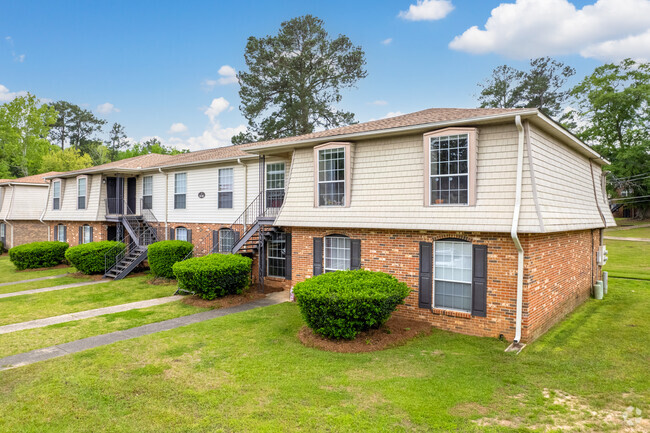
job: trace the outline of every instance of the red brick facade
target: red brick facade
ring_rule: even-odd
[[[517,252],[509,234],[379,230],[359,229],[325,229],[292,227],[292,237],[293,285],[313,275],[313,238],[339,234],[361,240],[361,266],[365,269],[390,273],[407,284],[413,290],[404,303],[395,313],[401,316],[426,321],[439,328],[472,335],[495,337],[501,335],[510,340],[514,339],[515,331],[517,271]],[[592,259],[598,246],[599,231],[595,229],[593,234],[594,244],[592,249],[591,230],[537,235],[521,235],[525,256],[525,265],[522,325],[522,340],[527,341],[536,338],[587,298],[599,270]],[[469,313],[438,309],[423,309],[418,307],[419,242],[429,242],[448,237],[460,238],[476,244],[488,245],[487,317],[473,316]]]
[[[115,225],[115,223],[95,222],[62,221],[56,221],[54,222],[50,222],[50,240],[57,240],[55,236],[55,226],[62,225],[66,227],[66,242],[71,246],[75,246],[80,244],[79,233],[79,227],[86,225],[92,226],[93,241],[102,241],[107,240],[107,227],[110,225]]]
[[[38,221],[22,220],[10,221],[10,224],[6,224],[6,243],[5,248],[9,249],[11,247],[39,241],[47,240],[48,226]],[[13,240],[12,237],[12,229],[13,231]]]

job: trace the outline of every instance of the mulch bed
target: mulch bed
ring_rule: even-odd
[[[21,273],[25,273],[38,271],[49,270],[53,269],[66,268],[70,266],[66,264],[60,264],[52,267],[36,268],[34,268],[21,270],[17,270],[14,272]]]
[[[346,353],[357,353],[377,351],[401,345],[414,338],[420,335],[429,335],[432,329],[432,325],[426,323],[402,318],[391,317],[382,327],[360,333],[354,340],[334,340],[323,337],[316,334],[309,328],[305,326],[298,332],[298,337],[305,346],[333,352]]]
[[[274,289],[266,287],[264,292],[260,292],[256,286],[239,295],[227,295],[223,297],[212,300],[206,300],[202,299],[196,295],[191,295],[185,296],[182,302],[189,305],[201,308],[212,308],[210,309],[233,307],[263,298],[269,293],[283,290],[279,289]]]

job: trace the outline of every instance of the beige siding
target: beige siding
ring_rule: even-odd
[[[86,209],[77,209],[77,178],[69,178],[61,179],[61,206],[60,210],[52,210],[52,191],[51,184],[48,189],[47,202],[44,220],[83,221],[100,221],[105,219],[105,185],[102,184],[102,176],[98,174],[87,176],[87,186]]]
[[[7,218],[8,213],[10,209],[12,194],[13,196],[13,189],[8,186],[0,186],[0,219]]]
[[[13,187],[15,192],[11,206],[11,214],[6,218],[13,220],[39,220],[43,212],[48,190],[47,186],[29,186],[15,185]]]

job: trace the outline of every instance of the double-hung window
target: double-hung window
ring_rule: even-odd
[[[90,243],[92,240],[92,227],[88,225],[84,225],[83,227],[82,225],[82,236],[81,243],[84,244]]]
[[[143,194],[142,209],[152,209],[153,182],[153,176],[143,176]]]
[[[267,275],[273,277],[286,278],[286,240],[283,233],[276,233],[267,243]]]
[[[218,208],[226,208],[228,209],[233,208],[233,168],[224,168],[218,170]]]
[[[220,229],[219,232],[219,252],[227,253],[231,252],[235,244],[235,232],[230,229]]]
[[[54,210],[60,210],[61,202],[61,181],[54,181],[52,185],[53,191],[53,196],[52,194],[53,199],[52,208]]]
[[[332,235],[324,238],[324,272],[331,272],[339,270],[349,270],[351,262],[351,239],[345,236],[337,235]]]
[[[472,306],[472,246],[470,242],[446,240],[435,242],[434,263],[434,307],[439,308],[471,312]]]
[[[62,225],[63,224],[59,224],[55,226],[55,239],[60,242],[66,242],[66,226]]]
[[[77,178],[77,197],[78,201],[77,206],[78,209],[86,209],[87,184],[87,178],[83,177]]]
[[[177,227],[175,230],[175,234],[176,240],[185,241],[189,240],[188,239],[188,233],[186,228],[184,227]]]
[[[346,154],[344,146],[343,147],[318,149],[318,206],[345,206],[346,202]]]
[[[174,200],[174,209],[185,209],[186,207],[187,178],[187,173],[175,173]]]
[[[285,180],[285,163],[271,163],[267,165],[266,176],[266,207],[273,208],[278,208],[282,206],[284,198]]]
[[[4,243],[6,236],[6,227],[5,223],[0,223],[0,240]]]

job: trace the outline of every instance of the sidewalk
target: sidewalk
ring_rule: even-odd
[[[108,283],[114,280],[108,279],[102,279],[102,280],[77,283],[68,284],[38,289],[34,289],[15,292],[0,294],[0,299],[4,298],[47,292],[65,289],[84,286],[88,285]]]
[[[15,281],[8,282],[4,283],[0,283],[0,287],[19,284],[24,283],[32,282],[41,281],[59,278],[71,275],[67,273],[63,274],[31,279]]]

